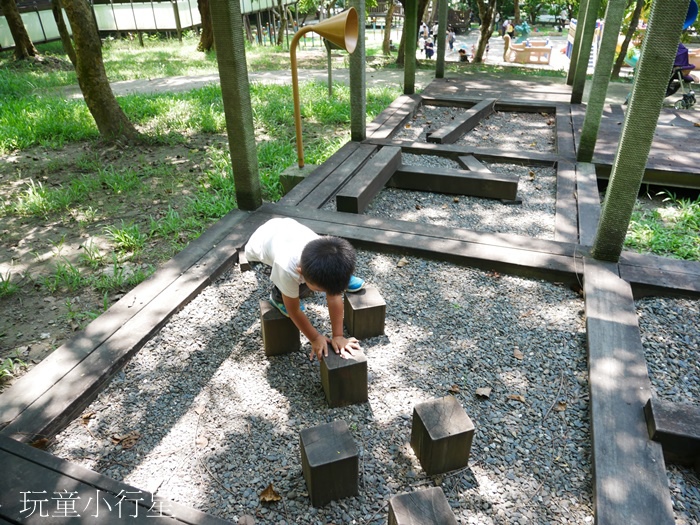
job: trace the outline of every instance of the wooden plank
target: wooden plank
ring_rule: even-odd
[[[220,242],[233,226],[249,215],[237,210],[224,217],[161,267],[151,277],[134,288],[75,336],[53,352],[33,368],[31,373],[21,377],[8,389],[0,395],[0,428],[8,422],[13,420],[24,410],[49,389],[96,348],[113,335],[183,274],[200,263],[213,246]]]
[[[282,198],[279,202],[288,205],[297,205],[311,192],[316,188],[332,173],[345,162],[348,157],[360,146],[360,142],[351,142],[345,144],[320,166]]]
[[[358,170],[367,162],[368,158],[377,151],[378,147],[366,144],[361,144],[355,151],[322,182],[312,191],[305,197],[299,201],[298,205],[306,206],[316,208],[321,208],[334,197],[337,193]]]
[[[595,169],[594,165],[589,163],[576,163],[576,195],[578,210],[579,241],[581,245],[588,246],[592,246],[597,229],[601,211],[600,200]]]
[[[700,467],[700,406],[683,403],[677,403],[657,398],[650,398],[644,408],[648,432],[651,439],[661,444],[665,460],[670,463]]]
[[[516,236],[508,236],[500,234],[482,234],[465,230],[400,221],[386,220],[358,215],[336,213],[319,210],[264,205],[260,211],[276,216],[292,217],[319,233],[343,237],[362,247],[388,252],[407,253],[484,269],[572,284],[578,283],[577,271],[582,265],[573,257],[577,246]]]
[[[31,399],[23,399],[24,405],[11,407],[12,419],[2,419],[7,424],[0,433],[23,442],[30,442],[36,437],[50,437],[59,432],[86,407],[113,375],[166,323],[168,319],[222,273],[235,261],[237,250],[261,223],[265,216],[254,214],[232,228],[231,232],[208,252],[197,264],[178,278],[106,340],[78,362],[56,371],[35,368],[27,376],[31,382],[46,383],[42,393]],[[3,410],[5,416],[11,410]]]
[[[700,262],[692,261],[672,261],[685,264],[678,264],[666,263],[662,257],[624,252],[619,263],[619,269],[621,277],[631,284],[635,298],[651,296],[700,297]]]
[[[375,196],[384,186],[401,162],[401,149],[396,147],[386,147],[381,149],[360,169],[336,195],[336,210],[354,213],[361,213]]]
[[[573,163],[565,161],[560,161],[557,166],[556,204],[555,219],[555,240],[574,243],[578,241],[578,209],[576,203],[576,170]]]
[[[502,112],[545,113],[550,113],[554,114],[557,106],[557,102],[520,99],[498,96],[494,107],[495,111]],[[422,96],[424,105],[428,105],[452,107],[471,107],[486,99],[494,98],[494,93],[488,94],[482,97],[466,96],[432,96],[423,91]]]
[[[386,185],[388,186],[403,189],[490,198],[512,200],[516,198],[518,185],[518,176],[481,171],[458,170],[446,168],[400,165]]]
[[[555,124],[556,126],[556,150],[559,156],[568,160],[574,162],[576,158],[576,143],[574,135],[571,113],[568,105],[559,104],[556,108]]]
[[[482,162],[477,159],[472,155],[465,155],[463,156],[459,156],[457,160],[459,164],[463,166],[465,169],[476,172],[493,173]]]
[[[4,437],[0,436],[0,462],[3,466],[3,474],[0,478],[0,518],[16,524],[47,524],[52,525],[86,523],[115,524],[132,523],[224,525],[230,522],[152,494],[56,457],[48,453]]]
[[[399,97],[367,126],[367,138],[383,139],[388,137],[407,120],[415,115],[422,102],[421,95],[403,95]]]
[[[670,525],[675,523],[661,446],[648,438],[643,406],[652,395],[631,287],[616,274],[617,265],[586,258],[584,262],[584,285],[587,343],[589,358],[589,378],[593,468],[594,474],[594,508],[596,525],[618,525],[622,523],[633,523],[637,525]]]
[[[439,144],[391,139],[368,139],[363,142],[383,146],[395,146],[400,147],[404,153],[425,154],[436,154],[455,159],[463,155],[472,155],[481,160],[492,162],[504,162],[524,165],[543,166],[554,166],[558,159],[557,154],[538,152],[520,152],[491,148],[479,148],[471,146],[448,144]]]
[[[428,142],[444,144],[456,142],[460,137],[474,128],[485,118],[493,113],[496,99],[485,99],[468,110],[460,118],[455,120],[433,132],[428,133],[426,139]]]

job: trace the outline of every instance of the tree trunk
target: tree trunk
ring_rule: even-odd
[[[631,18],[629,27],[625,35],[625,38],[621,46],[620,52],[617,58],[612,71],[611,79],[618,79],[620,74],[621,68],[624,64],[624,60],[627,54],[629,47],[629,45],[638,26],[641,13],[645,0],[637,0],[635,8]]]
[[[389,57],[391,49],[391,32],[393,19],[393,15],[395,7],[394,0],[388,0],[387,5],[387,11],[386,15],[384,32],[383,43],[383,53]]]
[[[248,15],[244,15],[244,23],[247,40],[251,43],[255,42],[254,41],[254,37],[253,36],[251,27],[249,17]]]
[[[520,25],[521,23],[520,5],[519,0],[514,0],[514,25]]]
[[[497,0],[477,0],[479,15],[481,22],[479,29],[480,34],[473,60],[478,63],[483,62],[483,56],[489,41],[493,29],[492,29],[496,8]]]
[[[615,50],[620,27],[623,18],[627,0],[608,0],[605,16],[605,24],[601,41],[601,45],[592,80],[590,94],[587,102],[586,111],[577,153],[577,160],[581,162],[592,162],[595,146],[608,88],[612,66],[615,56]]]
[[[52,0],[52,12],[57,25],[64,50],[75,68],[77,63],[77,59],[70,35],[66,26],[62,11],[61,0]]]
[[[211,0],[213,26],[215,33],[217,62],[219,70],[227,131],[238,207],[245,210],[255,210],[262,205],[261,188],[257,156],[250,88],[247,70],[240,3],[236,1],[222,0]]]
[[[85,102],[94,119],[103,140],[110,142],[124,139],[128,141],[137,138],[139,134],[133,125],[128,119],[119,105],[111,89],[105,70],[101,50],[101,43],[91,10],[86,0],[62,0],[71,26],[73,30],[77,59],[76,71],[79,85],[83,94]]]
[[[29,58],[38,56],[39,54],[27,32],[18,9],[15,0],[0,0],[0,5],[15,43],[14,54],[15,59],[20,60],[25,60]]]
[[[214,35],[213,31],[209,0],[197,0],[198,10],[199,10],[202,23],[202,29],[199,42],[196,50],[209,53],[214,47]]]
[[[576,63],[569,65],[574,67],[574,73],[572,87],[571,104],[581,104],[582,102],[588,67],[592,49],[591,49],[595,32],[598,12],[600,4],[600,0],[588,0],[588,5],[583,19],[577,26],[576,31],[582,31],[579,50]]]
[[[628,107],[625,116],[596,235],[593,243],[592,254],[595,259],[617,262],[621,253],[632,213],[641,184],[670,75],[678,47],[678,43],[687,9],[677,10],[677,0],[656,0],[652,4],[646,33]]]
[[[276,42],[277,46],[282,47],[284,42],[284,36],[287,25],[287,13],[285,8],[282,3],[282,0],[278,0],[278,6],[280,13],[280,24]]]
[[[403,65],[405,64],[406,45],[406,33],[408,25],[407,20],[409,19],[405,18],[403,32],[400,44],[398,51],[396,64]],[[415,35],[416,43],[413,45],[414,49],[414,57],[415,55],[415,49],[417,46],[417,38],[419,26],[422,19],[429,0],[419,0],[417,8],[417,18],[414,37]],[[414,2],[416,0],[399,0],[402,2],[405,14],[407,7],[407,3]]]
[[[365,73],[366,69],[365,46],[365,33],[366,5],[365,0],[348,0],[349,7],[354,7],[357,12],[359,21],[358,28],[358,40],[356,48],[349,58],[349,74],[351,121],[351,140],[360,142],[366,139],[366,90]]]

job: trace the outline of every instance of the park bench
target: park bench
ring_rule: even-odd
[[[545,41],[531,41],[527,44],[523,43],[517,44],[511,42],[511,38],[506,34],[504,37],[505,42],[503,60],[506,62],[511,62],[527,64],[533,63],[536,64],[549,64],[551,59],[552,50],[552,46]]]

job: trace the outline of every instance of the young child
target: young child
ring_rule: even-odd
[[[343,334],[343,291],[356,292],[363,288],[365,281],[352,275],[355,268],[356,252],[347,240],[330,236],[319,236],[307,227],[290,218],[274,218],[260,226],[252,235],[245,247],[245,255],[249,262],[259,261],[271,267],[271,278],[273,285],[269,300],[281,313],[290,318],[311,343],[312,348],[309,359],[316,357],[320,360],[328,354],[327,343],[330,342],[335,352],[341,354],[361,349],[358,340],[353,337],[345,338]],[[304,308],[300,301],[300,295],[307,295],[311,292],[325,292],[332,331],[332,339],[318,332],[304,313]]]

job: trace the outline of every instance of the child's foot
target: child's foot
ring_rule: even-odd
[[[363,288],[365,284],[364,280],[360,278],[352,275],[346,288],[346,292],[354,293],[359,291]]]
[[[271,293],[269,298],[269,302],[283,314],[284,316],[289,317],[286,307],[282,301],[276,300],[273,293]],[[300,310],[305,313],[305,307],[303,303],[300,303]]]

